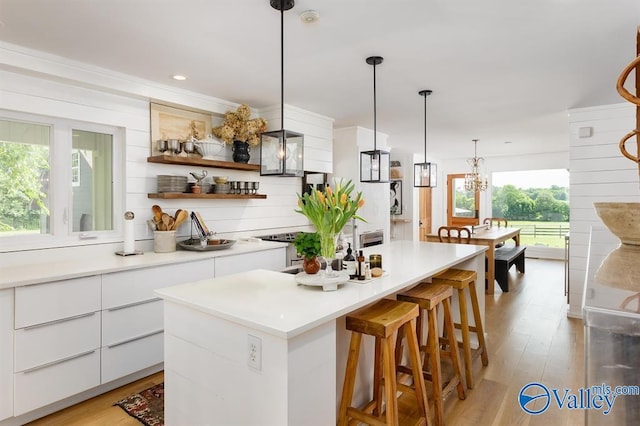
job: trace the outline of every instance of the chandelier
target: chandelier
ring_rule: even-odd
[[[467,162],[471,167],[471,172],[466,174],[465,175],[465,190],[474,192],[485,191],[488,187],[488,183],[486,175],[483,177],[481,174],[481,168],[485,158],[477,156],[477,145],[478,139],[473,139],[474,145],[474,157],[467,160]]]

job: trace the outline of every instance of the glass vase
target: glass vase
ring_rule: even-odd
[[[331,264],[336,254],[336,240],[338,234],[332,233],[322,233],[318,232],[320,239],[320,244],[321,248],[320,253],[324,259],[326,263],[325,275],[332,277],[337,275],[337,271],[333,271]]]

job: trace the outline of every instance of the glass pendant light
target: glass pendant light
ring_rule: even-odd
[[[437,165],[434,163],[427,162],[427,148],[426,150],[427,142],[427,115],[426,110],[427,100],[427,96],[431,95],[432,91],[430,90],[423,90],[418,92],[420,96],[424,97],[424,163],[414,163],[414,187],[437,187]]]
[[[303,164],[304,136],[303,134],[284,129],[284,10],[290,10],[295,4],[294,0],[270,0],[271,7],[280,11],[281,17],[281,123],[280,130],[265,132],[261,134],[260,153],[260,175],[275,176],[279,176],[302,177],[304,173]]]
[[[373,150],[365,151],[361,151],[360,164],[360,182],[378,183],[389,182],[390,164],[390,156],[389,152],[378,150],[376,142],[377,137],[376,124],[376,74],[375,72],[376,66],[383,62],[383,58],[379,56],[374,56],[366,58],[366,63],[373,66],[373,84],[374,106],[374,127],[373,131],[374,145]]]

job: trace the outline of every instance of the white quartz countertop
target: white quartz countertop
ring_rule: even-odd
[[[264,270],[257,270],[160,289],[155,292],[165,300],[184,305],[193,309],[283,338],[292,338],[321,324],[334,319],[431,276],[460,262],[470,259],[486,250],[485,246],[434,243],[407,241],[395,241],[387,244],[365,248],[364,252],[367,258],[369,254],[376,253],[382,254],[384,275],[366,283],[347,282],[336,291],[324,292],[321,287],[298,286],[293,275]]]
[[[44,256],[33,255],[33,261],[16,265],[1,263],[0,268],[0,289],[16,287],[106,273],[207,259],[286,247],[287,243],[270,242],[266,241],[254,242],[243,241],[239,240],[228,249],[208,251],[186,251],[178,249],[177,251],[168,253],[156,253],[152,251],[145,252],[141,255],[123,256],[116,255],[113,251],[109,252],[94,250],[87,248],[73,256],[69,256],[61,259],[51,260]]]

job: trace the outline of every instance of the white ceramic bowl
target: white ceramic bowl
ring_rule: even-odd
[[[213,159],[215,155],[217,155],[224,147],[224,143],[220,141],[212,140],[205,140],[196,142],[196,147],[201,155],[203,156],[203,159]]]
[[[228,182],[228,178],[225,176],[214,176],[214,182],[217,184],[225,184]]]
[[[628,202],[595,202],[594,207],[603,224],[615,235],[620,239],[623,244],[636,245],[640,245],[640,203]]]

